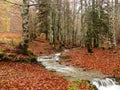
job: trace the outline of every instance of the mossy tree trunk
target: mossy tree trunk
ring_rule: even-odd
[[[35,10],[31,8],[29,8],[29,25],[30,37],[30,41],[34,40],[37,36],[36,34],[35,27],[36,24],[35,21],[36,20],[35,17],[36,19],[35,15],[36,17]]]
[[[116,33],[118,26],[117,28],[118,24],[118,0],[115,0],[115,17],[114,26],[115,28],[113,30],[113,49],[115,49],[117,45],[116,38]]]
[[[22,24],[22,28],[23,28],[21,41],[20,45],[23,51],[23,53],[27,53],[29,40],[29,0],[23,0],[22,14],[22,20],[23,18]]]
[[[48,17],[49,13],[49,7],[48,2],[49,4],[49,0],[41,0],[37,1],[38,5],[37,8],[37,12],[38,10],[36,17],[36,31],[38,36],[42,35],[40,34],[43,33],[46,35],[46,39],[48,39],[48,35],[49,23]]]

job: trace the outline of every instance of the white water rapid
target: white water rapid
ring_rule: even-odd
[[[42,65],[46,67],[45,68],[49,70],[54,71],[65,73],[69,73],[67,72],[71,73],[75,73],[78,71],[76,69],[71,66],[70,68],[70,66],[60,65],[58,62],[60,58],[59,55],[60,57],[61,53],[57,53],[52,55],[46,56],[42,56],[37,58],[38,63],[39,62],[41,62]]]
[[[105,78],[107,79],[94,79],[90,82],[94,85],[95,85],[98,90],[120,90],[120,85],[118,84],[119,83],[114,80],[109,78]]]

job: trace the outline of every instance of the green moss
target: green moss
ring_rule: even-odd
[[[38,57],[31,51],[29,49],[27,53],[28,55],[29,56],[34,57]]]
[[[47,47],[45,47],[44,50],[49,50],[49,48]]]
[[[91,85],[89,81],[85,80],[78,80],[70,82],[69,89],[67,90],[82,90],[84,89],[80,87],[83,85],[87,87],[83,88],[86,90],[98,90],[93,86]]]
[[[61,59],[70,59],[72,57],[68,55],[65,56],[60,56]]]
[[[9,58],[7,59],[12,60],[15,55],[16,54],[10,54],[6,56]]]
[[[77,83],[71,82],[69,86],[68,90],[79,90],[78,85]]]
[[[5,49],[0,48],[0,53],[4,53],[5,51]]]
[[[1,61],[4,56],[4,53],[1,53],[0,51],[0,59]]]

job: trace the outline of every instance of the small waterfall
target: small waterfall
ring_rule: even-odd
[[[60,59],[59,55],[60,57],[61,53],[57,53],[55,54],[54,54],[46,56],[41,56],[37,58],[38,63],[39,62],[50,61],[56,60],[54,61],[59,61],[59,57]]]
[[[95,85],[98,90],[120,90],[120,84],[119,86],[118,82],[117,82],[113,79],[108,78],[104,79],[94,79],[90,82],[94,85]]]

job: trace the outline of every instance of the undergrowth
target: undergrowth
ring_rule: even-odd
[[[78,80],[70,82],[69,89],[67,90],[96,90],[96,88],[90,84],[90,82],[86,80]]]

